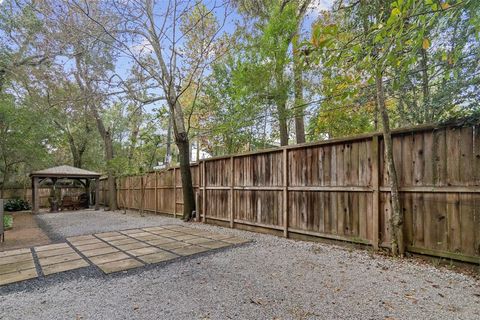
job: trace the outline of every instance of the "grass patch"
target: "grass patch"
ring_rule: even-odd
[[[11,215],[4,215],[3,220],[4,230],[12,228],[13,224],[13,216]]]

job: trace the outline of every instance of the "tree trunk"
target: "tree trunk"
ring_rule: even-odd
[[[427,52],[426,50],[422,48],[421,51],[421,60],[420,60],[422,71],[422,85],[423,99],[424,121],[426,123],[430,123],[432,120],[432,113],[430,109],[430,97],[429,86],[428,67],[427,58],[428,60]]]
[[[165,62],[162,52],[162,46],[159,40],[155,24],[155,18],[153,13],[154,5],[154,1],[146,1],[146,14],[149,22],[148,31],[150,37],[150,43],[157,58],[161,72],[159,78],[159,82],[167,98],[170,114],[170,119],[173,129],[176,143],[179,151],[179,155],[182,186],[184,207],[183,214],[183,219],[186,221],[190,220],[195,209],[195,199],[189,157],[189,144],[188,133],[185,127],[184,116],[182,107],[179,101],[179,96],[176,91],[174,77],[169,70]],[[173,61],[173,66],[170,70],[175,70],[177,65]]]
[[[104,138],[105,150],[105,157],[107,165],[107,172],[108,176],[107,180],[108,188],[108,201],[110,210],[117,210],[118,208],[116,195],[117,195],[116,185],[115,178],[115,173],[112,167],[111,162],[114,158],[113,145],[112,139],[109,131],[106,131]]]
[[[299,35],[297,30],[297,34],[293,37],[292,44],[293,48],[294,70],[294,89],[295,97],[294,102],[295,126],[296,140],[297,144],[304,143],[306,142],[305,135],[304,116],[303,83],[303,78],[302,63],[300,58],[299,45],[298,41]]]
[[[176,142],[179,152],[179,156],[181,176],[182,185],[183,197],[184,208],[183,213],[183,220],[187,221],[191,219],[193,210],[195,212],[195,201],[192,178],[189,157],[189,142],[188,138],[186,134],[177,134],[176,137]]]
[[[105,162],[106,160],[108,179],[107,177],[108,194],[109,210],[118,210],[116,194],[117,194],[115,179],[115,173],[111,163],[114,158],[113,143],[110,130],[107,130],[99,112],[95,99],[89,98],[91,99],[86,98],[85,103],[92,113],[96,123],[98,131],[104,142],[105,152]],[[79,54],[76,54],[75,59],[77,70],[75,77],[80,88],[85,97],[92,97],[95,91],[92,88],[88,80],[88,76],[84,70],[83,71],[81,60],[83,55]]]
[[[134,152],[136,147],[139,133],[142,114],[142,109],[140,108],[136,108],[135,112],[138,112],[138,114],[133,113],[130,113],[131,124],[131,128],[130,143],[128,150],[128,165],[130,169],[132,166],[132,161],[134,156]]]
[[[288,132],[287,117],[286,106],[286,102],[287,101],[283,100],[277,103],[277,110],[279,117],[278,122],[279,120],[280,141],[280,146],[284,146],[288,145]]]
[[[170,114],[173,115],[172,121],[175,140],[179,153],[179,157],[181,177],[183,198],[183,220],[188,221],[192,218],[192,214],[195,209],[195,200],[190,163],[190,145],[187,132],[185,128],[184,118],[182,106],[176,97],[172,95],[171,99],[169,100]],[[172,87],[170,92],[175,92]]]
[[[87,146],[87,141],[83,142],[80,147],[77,147],[74,137],[71,132],[67,123],[64,127],[60,122],[56,121],[58,120],[53,120],[54,124],[63,132],[64,132],[67,137],[67,138],[72,156],[73,162],[73,166],[78,168],[82,168],[83,163],[82,158]]]
[[[164,163],[167,166],[171,161],[171,151],[172,133],[172,118],[173,117],[169,116],[167,132],[167,136],[166,151]]]
[[[388,110],[386,109],[384,87],[382,77],[382,72],[378,71],[375,77],[377,101],[378,110],[381,114],[383,131],[383,135],[385,150],[385,161],[388,171],[391,190],[391,217],[390,221],[391,231],[391,246],[393,255],[403,255],[405,251],[403,229],[403,214],[400,207],[398,182],[393,155],[393,147],[389,119]]]
[[[276,95],[275,100],[277,108],[279,126],[280,140],[280,145],[283,146],[288,145],[288,130],[287,119],[288,117],[286,103],[287,105],[288,94],[285,88],[284,77],[284,71],[281,65],[277,64],[275,68],[275,81],[276,89],[275,87]]]
[[[82,156],[81,156],[79,151],[77,148],[74,140],[70,133],[67,132],[68,139],[70,148],[72,154],[73,162],[73,166],[78,168],[82,168]]]
[[[4,197],[4,193],[5,187],[8,177],[8,167],[6,164],[5,167],[3,174],[3,178],[2,183],[0,190],[0,198],[3,199]]]

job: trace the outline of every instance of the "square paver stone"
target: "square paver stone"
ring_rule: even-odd
[[[212,240],[213,239],[205,238],[196,237],[196,238],[184,240],[183,241],[187,243],[194,244],[199,244],[207,242],[211,242]]]
[[[77,236],[69,237],[66,239],[70,242],[75,242],[88,240],[97,239],[92,235],[83,235],[81,236]]]
[[[177,236],[171,237],[174,239],[183,241],[197,238],[199,237],[195,235],[182,234],[184,235]]]
[[[139,259],[148,264],[157,263],[174,259],[178,257],[178,256],[172,253],[164,251],[163,251],[155,253],[146,255],[138,257]]]
[[[23,254],[32,252],[31,251],[29,248],[23,248],[21,249],[11,250],[0,252],[0,258],[2,258],[8,256]]]
[[[100,243],[103,241],[97,238],[94,237],[90,239],[80,240],[69,240],[67,239],[70,243],[76,246],[91,244]]]
[[[116,232],[109,232],[99,233],[95,234],[95,236],[102,239],[105,238],[117,236],[121,235],[121,233],[114,231]]]
[[[193,231],[189,231],[188,234],[200,236],[207,236],[213,233],[210,232],[201,230],[191,230]]]
[[[165,233],[171,233],[171,231],[165,230],[157,230],[159,231],[153,230],[155,231],[149,231],[149,233],[159,236],[165,236]]]
[[[203,252],[210,250],[209,249],[198,246],[192,246],[194,245],[191,246],[174,249],[170,250],[174,253],[182,256],[186,256],[195,254]]]
[[[39,262],[42,267],[50,265],[55,264],[61,263],[74,260],[82,259],[81,256],[74,252],[72,253],[66,254],[49,257],[39,259]]]
[[[68,261],[60,263],[54,264],[53,264],[46,266],[42,266],[42,270],[45,276],[52,274],[66,271],[73,270],[85,267],[88,267],[90,264],[86,261],[83,259],[79,259],[77,260]]]
[[[137,256],[145,255],[158,252],[160,251],[160,249],[153,247],[143,247],[145,248],[140,248],[127,251],[130,255]]]
[[[132,258],[121,260],[106,263],[97,265],[103,272],[107,274],[115,272],[123,271],[143,266],[144,264]]]
[[[5,274],[17,272],[23,270],[31,269],[35,269],[35,265],[33,259],[22,261],[6,264],[0,265],[0,279],[3,274]]]
[[[173,237],[185,235],[183,233],[172,231],[157,231],[159,232],[155,232],[155,234],[160,236],[169,237],[173,238]]]
[[[151,236],[152,234],[148,232],[139,232],[137,233],[129,234],[129,236],[133,238],[137,238],[145,236]]]
[[[75,247],[80,251],[85,251],[102,248],[111,247],[108,243],[102,242],[97,242],[99,243],[95,243],[78,246],[76,245]]]
[[[163,249],[170,250],[185,247],[191,246],[190,244],[178,241],[173,242],[164,244],[160,244],[156,245],[158,247]]]
[[[169,239],[169,238],[164,237],[156,235],[152,235],[152,236],[140,238],[138,239],[144,242],[153,241]]]
[[[44,251],[49,250],[65,248],[70,248],[70,247],[67,243],[63,242],[65,243],[50,244],[50,245],[39,246],[34,248],[36,252]]]
[[[36,252],[38,258],[44,258],[49,257],[66,254],[75,252],[72,248],[68,247],[70,248],[64,248],[49,250]]]
[[[126,244],[139,242],[135,239],[131,238],[127,238],[125,239],[120,240],[106,241],[110,244],[116,246]]]
[[[81,251],[83,255],[84,255],[87,257],[92,257],[94,256],[101,255],[114,252],[118,252],[118,250],[113,247],[109,246],[110,247],[105,247],[91,250],[83,251]]]
[[[130,258],[128,255],[122,252],[114,252],[116,253],[112,253],[96,256],[89,258],[91,262],[97,265],[115,261],[122,260]]]
[[[130,229],[128,230],[119,231],[123,234],[128,235],[138,233],[145,232],[141,229]]]
[[[21,281],[29,279],[35,278],[38,276],[35,268],[24,270],[23,270],[5,274],[0,275],[0,285],[3,285]]]
[[[128,239],[128,236],[121,234],[122,235],[118,235],[109,237],[103,237],[102,240],[107,241],[120,240],[124,239]]]
[[[176,230],[186,234],[192,234],[196,232],[197,231],[198,231],[197,229],[187,228],[188,227],[184,227],[181,229]]]
[[[151,240],[145,241],[151,245],[156,245],[165,244],[169,243],[176,242],[176,240],[170,238],[166,238],[162,237],[155,240]]]
[[[165,230],[164,228],[159,226],[160,227],[153,227],[143,228],[142,230],[149,232],[152,231]]]
[[[26,253],[22,254],[14,255],[3,257],[0,260],[0,265],[10,264],[13,263],[17,263],[22,261],[33,260],[33,257],[31,253]]]
[[[118,248],[125,251],[142,248],[151,246],[149,244],[138,241],[134,243],[132,243],[121,245],[117,245]]]

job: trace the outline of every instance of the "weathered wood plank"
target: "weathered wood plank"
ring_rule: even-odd
[[[375,250],[377,250],[379,245],[379,234],[380,230],[379,226],[380,222],[380,189],[380,173],[384,171],[380,168],[380,158],[379,137],[376,136],[372,138],[371,147],[371,156],[370,163],[372,178],[371,178],[373,190],[372,201],[372,206],[371,204],[372,212],[371,214],[372,218],[372,228],[371,233],[372,243]]]
[[[283,149],[283,157],[282,161],[283,167],[283,200],[282,204],[283,210],[283,219],[284,233],[284,237],[288,237],[288,227],[289,215],[288,194],[288,175],[289,177],[288,170],[289,166],[288,161],[288,153],[287,149]]]

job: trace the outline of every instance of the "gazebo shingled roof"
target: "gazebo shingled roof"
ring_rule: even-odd
[[[32,213],[39,213],[39,205],[40,201],[38,191],[39,187],[39,183],[44,179],[49,178],[53,180],[65,178],[77,179],[78,180],[83,179],[87,180],[85,184],[88,190],[90,187],[89,180],[92,179],[96,180],[95,187],[95,210],[99,210],[99,179],[102,174],[66,165],[61,165],[63,166],[59,166],[37,171],[31,173],[30,176],[32,180]]]
[[[99,178],[102,174],[94,172],[66,165],[61,165],[63,166],[59,166],[46,169],[33,172],[30,175],[30,177],[46,177],[69,178]]]

